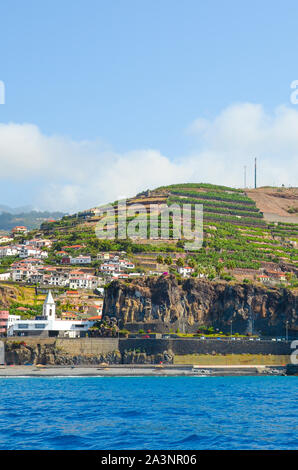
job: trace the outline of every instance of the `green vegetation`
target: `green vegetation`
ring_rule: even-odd
[[[1,258],[0,259],[0,273],[2,273],[6,272],[11,265],[17,258],[16,256],[9,256]]]
[[[20,315],[22,319],[30,319],[38,315],[42,315],[42,304],[37,304],[33,305],[29,304],[25,304],[18,302],[14,302],[9,306],[9,311],[10,315]],[[20,307],[25,309],[26,307],[26,310],[18,310]]]

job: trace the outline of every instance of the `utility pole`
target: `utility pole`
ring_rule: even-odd
[[[244,188],[246,188],[246,165],[244,165]]]
[[[257,159],[255,158],[254,174],[254,184],[256,190],[257,187]]]

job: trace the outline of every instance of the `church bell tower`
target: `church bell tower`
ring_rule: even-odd
[[[47,320],[55,320],[55,312],[56,306],[51,292],[49,289],[47,296],[43,305],[43,316],[47,318]]]

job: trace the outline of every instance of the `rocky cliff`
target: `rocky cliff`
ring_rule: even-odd
[[[0,285],[0,309],[5,309],[10,307],[12,301],[16,301],[17,299],[17,290],[14,286]]]
[[[150,277],[133,281],[129,283],[119,280],[112,282],[106,290],[103,311],[103,318],[116,318],[120,326],[136,332],[139,328],[144,328],[162,332],[179,330],[183,332],[194,332],[202,325],[211,326],[223,332],[230,332],[231,328],[234,333],[259,333],[263,335],[285,335],[285,323],[289,322],[289,332],[298,330],[298,307],[297,296],[287,289],[267,289],[263,287],[249,284],[232,284],[193,279],[188,279],[178,282],[173,275],[156,278]]]

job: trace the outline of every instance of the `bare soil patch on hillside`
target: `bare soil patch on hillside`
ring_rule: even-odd
[[[264,214],[265,219],[269,221],[298,223],[298,214],[292,214],[287,211],[292,208],[298,209],[298,188],[277,188],[264,187],[260,188],[246,190],[247,196],[254,200],[257,206]]]

